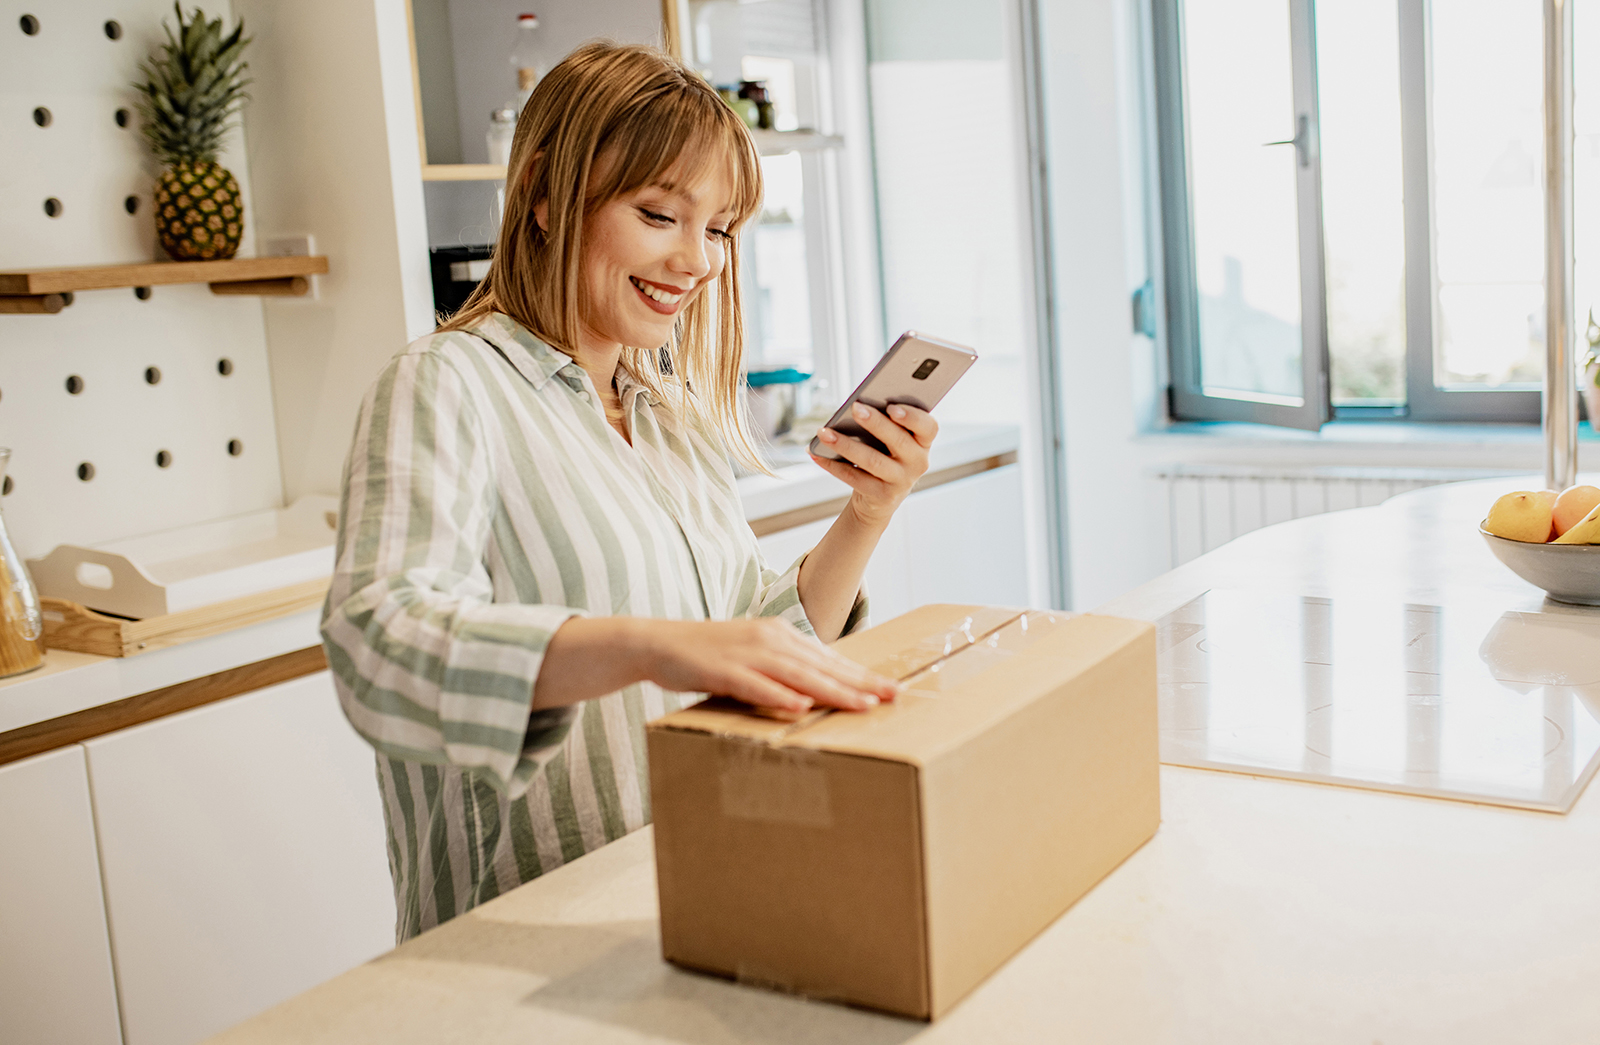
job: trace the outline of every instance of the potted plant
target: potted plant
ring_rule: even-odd
[[[247,99],[242,53],[251,40],[243,36],[242,20],[226,36],[222,19],[208,20],[199,8],[194,9],[187,20],[176,2],[177,33],[163,21],[168,41],[141,65],[143,83],[136,83],[144,135],[163,168],[153,195],[156,227],[161,246],[172,259],[182,261],[232,258],[239,249],[244,227],[242,194],[234,175],[218,163],[218,153],[231,119]]]

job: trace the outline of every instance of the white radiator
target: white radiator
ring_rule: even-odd
[[[1444,468],[1280,467],[1181,464],[1157,468],[1153,474],[1166,484],[1169,511],[1172,566],[1180,565],[1245,533],[1275,523],[1331,511],[1375,505],[1398,493],[1442,483],[1522,473],[1507,471]]]

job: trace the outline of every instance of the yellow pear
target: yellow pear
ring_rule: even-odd
[[[1562,492],[1555,503],[1553,510],[1553,522],[1557,536],[1564,534],[1593,510],[1600,502],[1600,488],[1588,485],[1572,486]]]
[[[1600,544],[1600,506],[1597,506],[1553,542],[1560,544]]]
[[[1548,501],[1537,493],[1529,491],[1518,491],[1500,497],[1490,509],[1483,527],[1490,533],[1507,539],[1530,543],[1546,543],[1552,531],[1551,507]]]

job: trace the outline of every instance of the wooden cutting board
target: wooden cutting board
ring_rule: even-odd
[[[329,584],[327,577],[313,580],[174,613],[137,620],[103,614],[66,600],[47,598],[41,600],[44,619],[45,646],[105,656],[124,657],[171,646],[316,608],[324,602]]]

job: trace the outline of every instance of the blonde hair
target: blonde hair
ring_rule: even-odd
[[[620,362],[630,375],[677,409],[692,415],[721,436],[730,453],[747,465],[768,472],[751,438],[739,395],[743,367],[744,337],[738,275],[738,229],[759,210],[763,183],[758,155],[745,124],[701,77],[666,54],[653,48],[596,42],[577,48],[538,83],[518,120],[509,163],[502,225],[488,273],[459,311],[439,327],[440,331],[469,329],[493,312],[504,312],[554,348],[574,356],[579,340],[585,219],[608,202],[646,186],[689,177],[719,162],[728,164],[733,199],[725,268],[715,282],[716,298],[703,291],[683,310],[665,346],[624,346]],[[545,228],[534,217],[541,203],[545,208]]]

